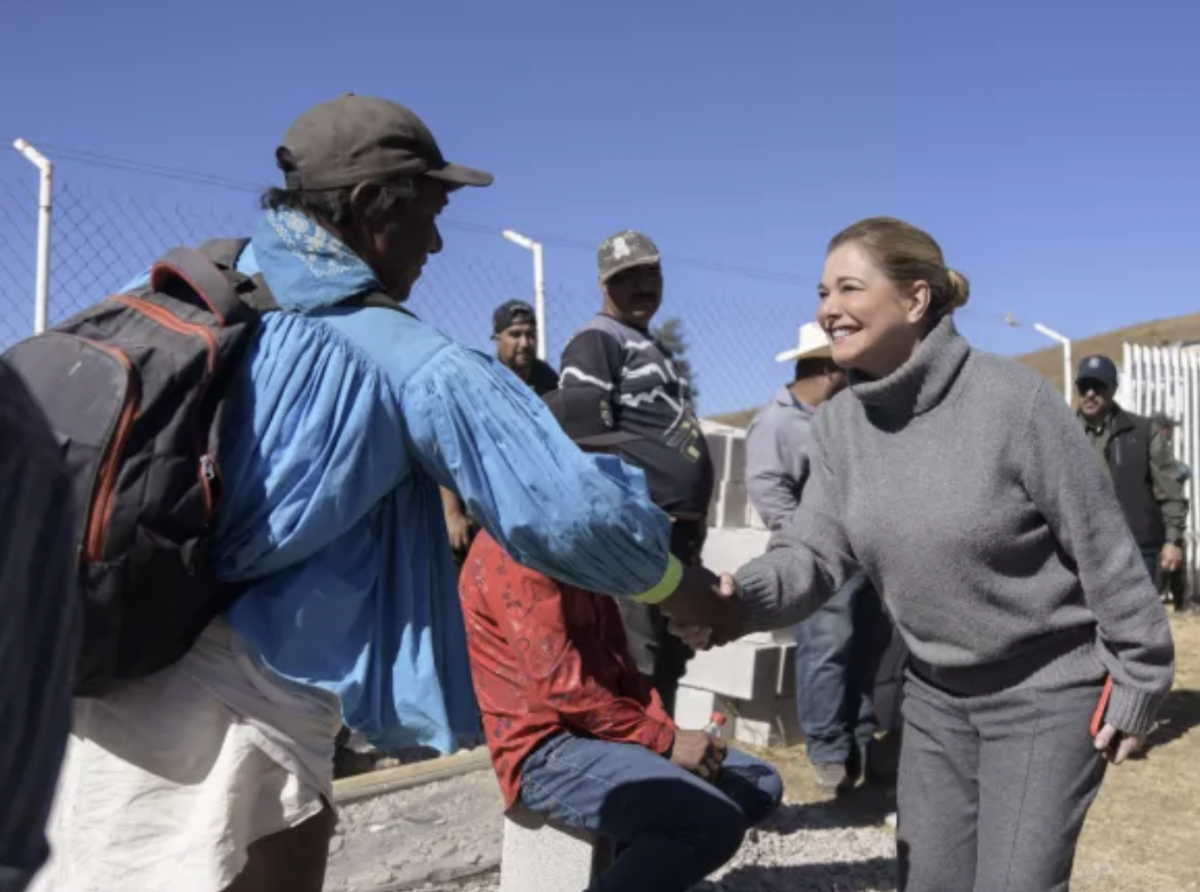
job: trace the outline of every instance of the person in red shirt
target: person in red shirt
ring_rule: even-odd
[[[747,828],[774,810],[782,799],[782,781],[774,768],[701,731],[678,729],[629,654],[621,615],[613,598],[564,585],[515,561],[485,531],[477,535],[459,580],[473,676],[493,765],[508,807],[520,804],[565,826],[588,830],[618,843],[620,852],[613,865],[594,882],[593,890],[685,892],[731,858],[740,846]],[[545,402],[569,436],[585,451],[604,452],[632,435],[613,430],[601,396],[580,388],[547,393]],[[598,455],[597,464],[620,461],[612,455]]]

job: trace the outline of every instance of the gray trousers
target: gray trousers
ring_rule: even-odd
[[[1106,764],[1093,747],[1088,728],[1101,693],[1101,681],[967,697],[950,695],[910,672],[905,688],[903,741],[898,781],[898,851],[900,892],[1067,892],[1077,843],[1088,810],[1099,789]]]

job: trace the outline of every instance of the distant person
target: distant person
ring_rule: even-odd
[[[0,360],[0,515],[7,519],[0,537],[0,725],[4,730],[0,756],[0,892],[22,892],[48,858],[46,828],[71,727],[72,699],[80,617],[75,582],[76,557],[71,505],[71,483],[55,435],[19,377]]]
[[[870,767],[877,770],[875,733],[880,729],[873,698],[875,677],[893,630],[878,595],[864,575],[859,574],[795,630],[798,648],[796,655],[797,705],[806,748],[819,788],[832,793],[846,791]],[[746,483],[751,502],[770,530],[777,533],[790,520],[801,502],[810,473],[813,418],[819,408],[846,387],[846,375],[832,360],[828,334],[814,322],[800,328],[798,346],[777,356],[777,361],[795,363],[792,383],[780,389],[751,422],[746,439]]]
[[[590,888],[602,892],[684,892],[729,860],[737,851],[747,830],[779,805],[783,790],[780,776],[769,764],[739,751],[701,730],[679,730],[629,655],[620,613],[613,599],[558,582],[517,562],[485,532],[476,539],[460,581],[474,681],[493,763],[507,806],[522,805],[570,827],[590,831],[624,846],[616,861]],[[546,401],[568,435],[586,452],[607,452],[635,441],[636,435],[614,430],[601,394],[577,387],[551,394]]]
[[[493,339],[496,343],[496,355],[498,360],[532,388],[538,396],[543,396],[559,386],[559,375],[550,365],[537,357],[538,328],[535,312],[529,304],[519,300],[509,300],[495,310],[493,318]]]
[[[509,300],[497,307],[493,315],[493,339],[496,343],[496,356],[500,363],[511,371],[540,397],[558,387],[559,376],[552,367],[535,356],[538,334],[536,317],[532,307],[523,301]],[[456,566],[460,568],[479,525],[470,516],[462,500],[453,490],[441,489],[444,513]]]
[[[710,629],[716,643],[750,632],[789,626],[808,617],[862,569],[883,595],[911,653],[904,695],[903,751],[898,778],[898,892],[968,892],[972,890],[1067,890],[1079,835],[1109,763],[1121,764],[1148,735],[1174,677],[1174,649],[1169,624],[1108,481],[1079,423],[1044,377],[1011,360],[975,351],[957,332],[952,315],[970,296],[966,278],[947,267],[940,247],[928,233],[894,218],[869,218],[837,234],[829,245],[819,289],[818,320],[832,339],[834,361],[849,372],[849,391],[823,408],[814,419],[810,477],[796,515],[772,540],[770,549],[726,580],[744,613]],[[678,621],[675,628],[695,645],[704,644],[707,630]],[[1099,712],[1098,734],[1088,731]]]
[[[1124,410],[1115,400],[1119,380],[1117,366],[1108,356],[1097,355],[1084,358],[1079,366],[1075,384],[1079,395],[1079,416],[1095,451],[1109,471],[1122,510],[1139,548],[1147,571],[1157,587],[1160,581],[1182,570],[1184,537],[1187,524],[1188,506],[1181,469],[1174,456],[1168,427]]]
[[[1171,599],[1177,613],[1200,615],[1200,601],[1193,597],[1188,582],[1187,565],[1187,542],[1186,537],[1180,547],[1183,554],[1182,565],[1176,571],[1165,572],[1160,589],[1164,595],[1164,600]],[[1151,417],[1152,424],[1159,430],[1162,437],[1173,450],[1174,436],[1179,423],[1160,411]],[[1186,492],[1187,484],[1192,475],[1191,469],[1184,461],[1177,461],[1178,473],[1177,477],[1182,491]]]
[[[610,414],[615,429],[638,436],[636,440],[617,447],[620,458],[645,472],[652,500],[672,518],[671,552],[686,565],[699,564],[707,532],[707,514],[714,483],[713,465],[695,412],[690,384],[679,372],[669,349],[650,333],[650,326],[663,301],[664,282],[659,249],[647,235],[625,230],[603,241],[598,253],[599,281],[603,296],[603,309],[570,340],[562,356],[560,388],[582,388],[603,396],[603,411]],[[648,676],[672,715],[678,683],[693,652],[667,631],[667,621],[657,606],[622,602],[621,607],[632,652],[640,670]]]

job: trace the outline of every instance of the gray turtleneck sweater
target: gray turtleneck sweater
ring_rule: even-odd
[[[798,511],[770,543],[767,553],[735,574],[748,608],[746,632],[788,626],[808,617],[861,566],[885,597],[920,674],[950,691],[970,696],[1029,685],[1100,681],[1107,671],[1115,682],[1106,719],[1125,733],[1145,734],[1173,680],[1173,646],[1165,610],[1152,586],[1105,471],[1070,409],[1042,377],[1016,362],[972,350],[947,317],[928,335],[905,366],[879,382],[851,377],[851,387],[816,413],[811,475]]]

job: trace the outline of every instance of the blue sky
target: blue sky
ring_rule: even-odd
[[[761,402],[785,375],[769,358],[795,341],[795,326],[812,317],[824,245],[835,231],[863,216],[884,213],[904,217],[935,234],[952,264],[972,277],[973,297],[961,326],[979,347],[1014,354],[1048,342],[999,321],[1007,311],[1075,336],[1199,309],[1200,109],[1200,5],[1184,2],[950,2],[946,0],[807,2],[565,2],[558,0],[297,3],[213,1],[204,4],[41,2],[6,7],[0,38],[0,136],[264,183],[274,181],[273,148],[292,119],[316,102],[348,90],[394,97],[426,117],[449,157],[496,172],[496,187],[457,196],[449,211],[448,248],[415,299],[415,308],[465,340],[486,344],[489,306],[530,287],[529,256],[498,237],[507,226],[546,240],[552,353],[597,305],[593,245],[618,228],[650,232],[666,254],[667,312],[682,316],[692,340],[704,410],[715,411]],[[236,221],[251,220],[253,194],[69,161],[60,153],[59,181],[101,208],[106,199]],[[36,175],[6,144],[0,147],[0,203],[18,203],[18,223],[35,200]],[[91,280],[120,279],[148,257],[89,266]],[[688,260],[768,271],[771,275],[727,275]],[[0,214],[0,268],[7,261]],[[80,225],[66,211],[59,227]]]

